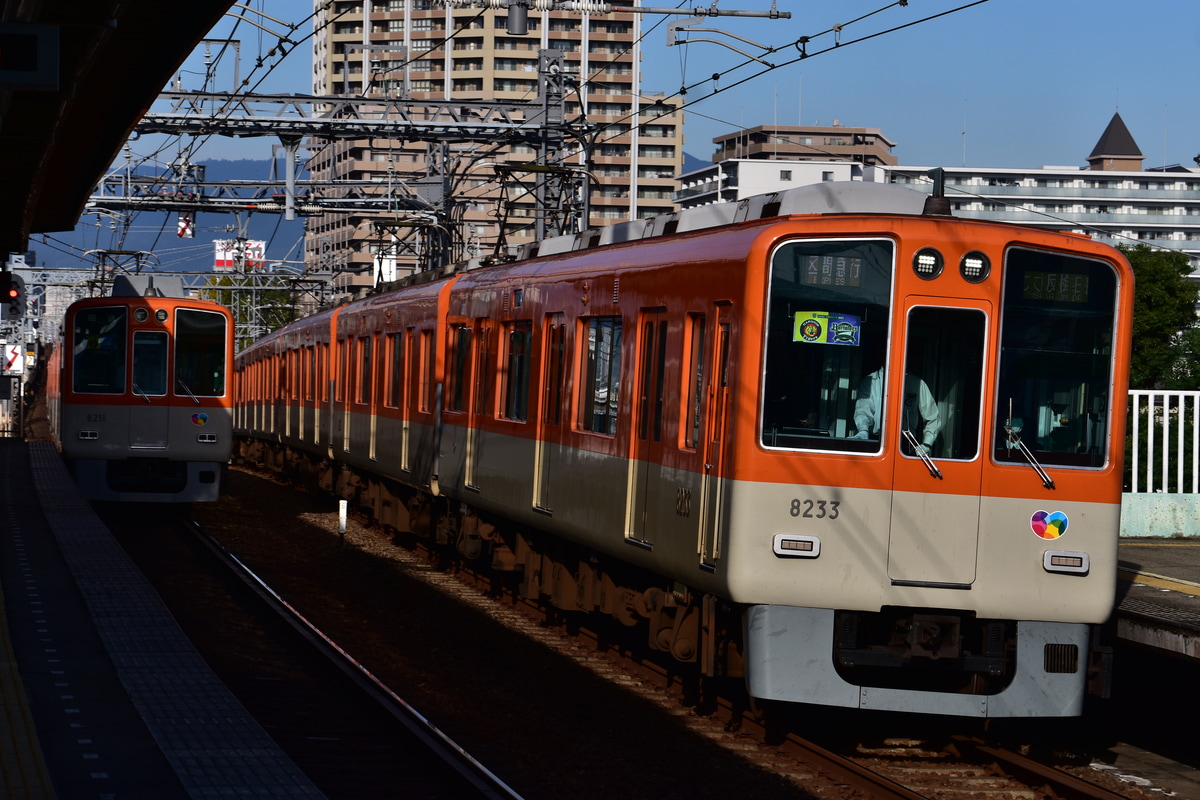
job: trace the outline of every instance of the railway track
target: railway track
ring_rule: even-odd
[[[492,800],[519,800],[521,796],[387,687],[195,525],[179,518],[170,524],[131,524],[123,510],[120,523],[109,519],[110,528],[159,591],[184,630],[213,669],[301,769],[331,800],[371,798],[488,798]]]
[[[387,617],[433,590],[540,645],[540,657],[509,643],[488,654],[495,634],[468,633],[486,650],[470,656],[451,656],[452,662],[519,660],[540,676],[562,666],[545,664],[547,649],[654,707],[653,716],[671,719],[673,744],[659,736],[649,761],[663,766],[685,756],[693,764],[712,750],[694,743],[697,736],[743,762],[757,780],[764,773],[774,776],[757,788],[745,782],[742,797],[1050,797],[1102,798],[1143,797],[1139,788],[1119,785],[1112,790],[975,737],[943,735],[908,739],[877,737],[878,745],[848,744],[837,736],[822,733],[813,721],[773,731],[735,694],[697,687],[670,666],[656,665],[604,635],[555,623],[555,616],[517,601],[488,578],[462,569],[444,570],[419,551],[397,546],[388,534],[352,521],[345,545],[330,528],[331,509],[327,502],[292,494],[286,521],[266,522],[257,515],[272,504],[249,499],[212,510],[217,537],[286,582],[298,605],[311,607],[358,642],[347,646],[353,651],[364,648],[378,664],[404,658],[378,649],[391,634],[371,627],[388,627]],[[524,750],[518,770],[534,788],[532,796],[612,797],[616,785],[626,789],[625,796],[692,797],[696,783],[674,795],[669,774],[663,785],[654,785],[638,759],[648,747],[633,731],[656,726],[644,712],[621,709],[618,715],[629,727],[615,729],[606,746],[591,739],[587,728],[600,711],[578,710],[555,695],[555,683],[547,679],[545,692],[554,711],[530,696],[528,718],[512,719],[520,711],[504,710],[508,733]],[[586,772],[593,756],[598,764],[620,760],[638,780],[595,780],[590,794],[586,784],[562,783],[560,741],[566,729],[576,738],[580,770]],[[264,542],[271,528],[283,529],[292,549],[283,563],[274,563],[268,554],[280,552],[278,539]],[[821,711],[818,718],[842,726],[864,719],[860,714]],[[324,561],[333,599],[312,596]],[[241,482],[256,481],[256,491],[289,492],[260,478],[245,476]],[[452,620],[435,647],[450,647],[459,621]],[[430,667],[434,673],[454,672],[444,659]],[[596,692],[582,678],[570,677],[584,694]],[[358,603],[385,607],[383,618]],[[339,574],[350,560],[357,578]],[[468,693],[463,679],[452,674],[448,679]],[[703,783],[702,771],[693,765],[693,779]],[[295,514],[291,509],[307,505],[315,511]],[[509,686],[513,691],[538,692],[537,688]],[[512,763],[512,750],[504,750],[502,758]],[[543,746],[551,755],[531,754]],[[338,623],[339,615],[359,622]],[[567,721],[552,721],[555,712]]]

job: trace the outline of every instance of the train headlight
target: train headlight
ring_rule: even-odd
[[[944,259],[940,251],[931,247],[926,247],[919,250],[913,257],[912,266],[914,273],[920,278],[927,280],[933,280],[941,275],[944,267]]]
[[[218,438],[216,433],[201,433],[197,435],[197,441],[200,443],[216,444]]]
[[[773,543],[773,549],[775,554],[780,557],[791,558],[818,558],[820,551],[820,537],[813,536],[790,534],[776,534]]]
[[[78,432],[78,440],[91,441],[100,439],[99,432],[94,430],[82,430]]]
[[[981,283],[989,277],[991,267],[990,260],[987,255],[979,251],[971,251],[961,258],[959,266],[960,274],[967,282],[975,284]]]
[[[1090,569],[1090,560],[1087,553],[1075,551],[1068,551],[1048,550],[1043,554],[1043,567],[1048,572],[1087,575]]]

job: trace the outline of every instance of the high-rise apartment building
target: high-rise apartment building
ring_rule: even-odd
[[[538,96],[539,50],[561,51],[567,72],[578,77],[580,89],[567,95],[565,110],[568,121],[583,114],[599,127],[591,146],[590,226],[673,212],[673,190],[683,162],[683,114],[664,97],[640,94],[640,16],[627,13],[530,12],[525,36],[508,32],[507,11],[448,7],[425,0],[337,0],[330,6],[316,2],[313,68],[313,93],[439,101],[535,101]],[[496,166],[534,160],[533,146],[496,143],[455,143],[447,149],[454,197],[461,203],[458,226],[469,253],[489,254],[499,238],[518,245],[534,238],[534,198],[516,187],[504,193],[510,210],[502,222],[499,216],[500,182]],[[432,155],[440,145],[422,142],[373,139],[313,144],[309,169],[315,179],[373,183],[372,192],[393,191],[401,201],[441,162]],[[404,228],[361,215],[329,215],[309,220],[308,259],[372,276],[381,263],[396,263],[402,276],[413,262],[413,239]],[[580,151],[565,160],[569,166],[589,167]],[[435,192],[441,175],[422,184]]]

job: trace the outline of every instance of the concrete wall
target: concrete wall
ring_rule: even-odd
[[[1200,536],[1200,495],[1193,494],[1141,493],[1125,493],[1122,498],[1121,537],[1163,537]]]

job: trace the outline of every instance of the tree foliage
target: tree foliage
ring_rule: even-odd
[[[1189,390],[1200,389],[1200,329],[1195,310],[1200,291],[1200,285],[1189,279],[1191,268],[1188,257],[1180,251],[1155,249],[1141,244],[1133,247],[1119,247],[1132,264],[1136,281],[1130,378],[1130,389],[1170,389]]]

